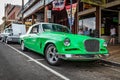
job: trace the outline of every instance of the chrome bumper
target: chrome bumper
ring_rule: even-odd
[[[58,55],[59,58],[67,60],[92,60],[103,59],[109,56],[109,54],[90,54],[84,55],[80,55],[76,54],[78,55],[68,54],[64,54],[66,55]]]

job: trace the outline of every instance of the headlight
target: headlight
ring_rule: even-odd
[[[70,39],[66,38],[64,41],[64,45],[67,46],[71,45],[70,44]]]
[[[105,42],[104,41],[103,46],[107,47],[107,43]]]

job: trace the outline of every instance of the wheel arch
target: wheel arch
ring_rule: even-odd
[[[55,43],[51,42],[50,42],[46,43],[46,45],[44,47],[43,53],[45,56],[45,51],[48,45],[51,44],[52,44],[56,47]]]
[[[24,40],[20,40],[20,45],[23,41]]]

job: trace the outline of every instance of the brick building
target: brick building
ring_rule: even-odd
[[[21,6],[19,5],[6,4],[5,9],[5,15],[6,21],[5,19],[5,24],[6,28],[11,22],[17,22],[18,20],[18,16],[17,16],[21,9]]]
[[[18,16],[17,16],[21,9],[21,6],[17,5],[7,4],[6,3],[5,8],[4,14],[5,13],[3,18],[4,22],[2,23],[0,27],[2,28],[0,28],[1,30],[2,33],[3,31],[7,26],[8,28],[8,25],[12,22],[18,22]]]

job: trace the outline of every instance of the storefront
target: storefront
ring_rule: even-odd
[[[101,36],[106,38],[108,41],[110,38],[110,30],[111,26],[115,27],[116,31],[116,43],[120,43],[120,27],[117,25],[120,24],[120,18],[119,20],[120,13],[119,15],[120,9],[120,1],[116,0],[114,1],[112,1],[106,4],[106,8],[102,8],[101,11]]]
[[[106,39],[108,42],[110,38],[110,27],[111,25],[115,27],[116,29],[116,43],[120,42],[120,27],[119,29],[118,24],[120,24],[120,19],[119,21],[120,13],[120,2],[116,0],[114,1],[109,0],[109,2],[105,5],[107,6],[97,8],[99,7],[95,6],[85,3],[80,2],[79,4],[79,8],[78,17],[79,17],[78,24],[78,29],[81,28],[83,28],[83,31],[85,27],[88,27],[88,29],[97,30],[95,29],[99,30],[99,37]]]

